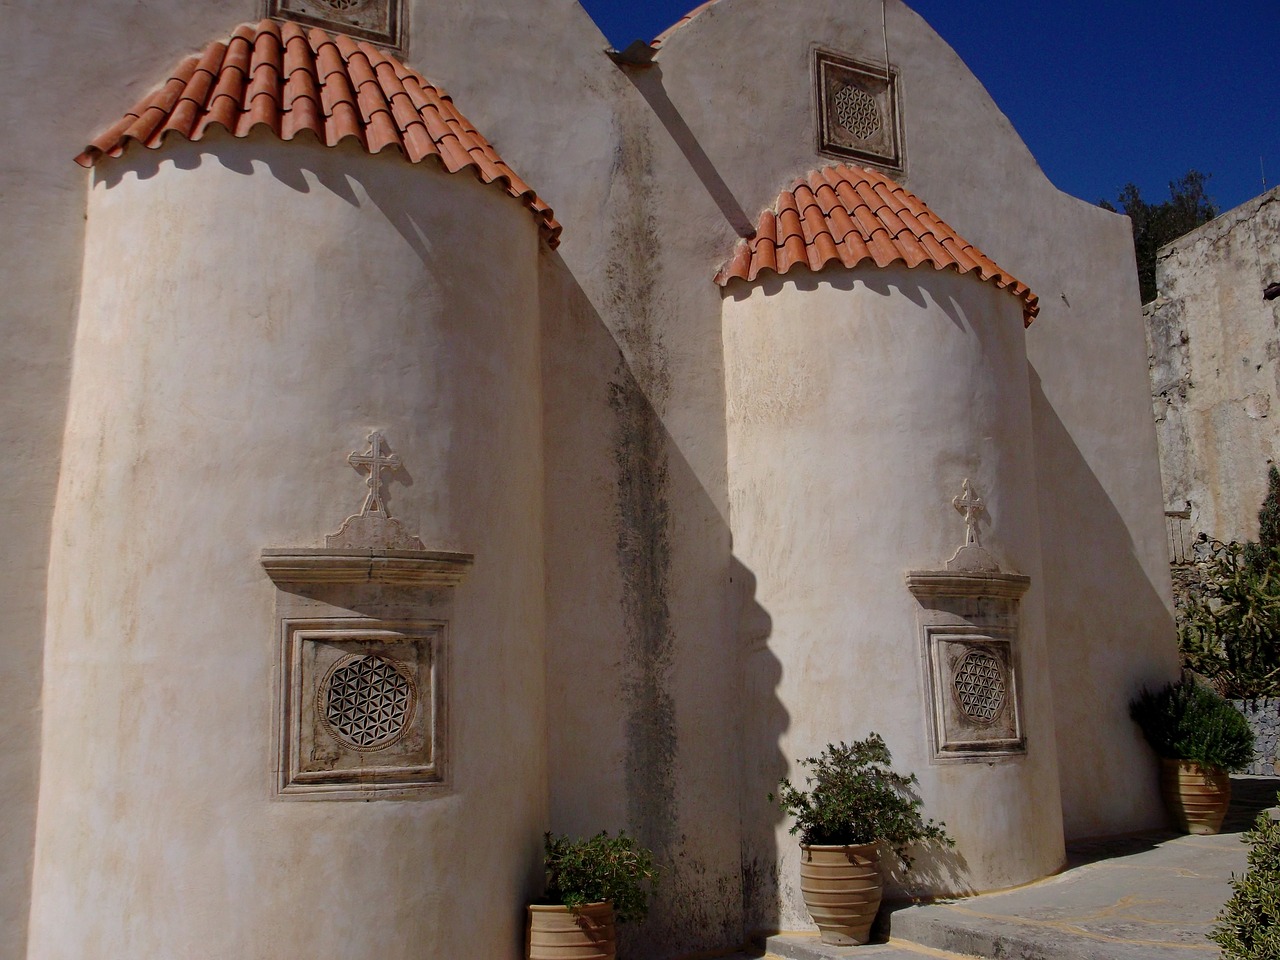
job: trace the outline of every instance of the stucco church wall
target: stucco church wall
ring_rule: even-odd
[[[954,853],[923,855],[909,876],[887,866],[916,896],[1005,888],[1040,878],[1062,866],[1063,847],[1051,686],[1044,634],[1036,489],[1022,314],[1018,300],[972,277],[897,266],[882,270],[871,266],[749,287],[734,283],[725,306],[724,332],[729,390],[729,471],[737,559],[754,579],[754,602],[770,617],[768,649],[755,648],[747,673],[775,677],[781,710],[748,712],[745,842],[749,850],[782,855],[778,891],[756,891],[757,898],[780,897],[783,929],[804,928],[808,917],[798,891],[799,850],[785,820],[764,799],[778,781],[777,759],[813,756],[829,742],[884,734],[898,769],[917,773],[927,815],[944,821],[957,842]],[[916,598],[907,590],[906,571],[941,570],[965,540],[965,522],[951,504],[969,478],[986,502],[980,539],[1006,570],[1031,577],[1014,646],[1026,752],[968,762],[936,761],[928,725],[932,710]],[[749,925],[769,925],[768,904],[752,900]]]
[[[741,936],[741,859],[737,826],[740,675],[731,614],[719,292],[712,282],[722,241],[696,235],[717,214],[715,205],[692,177],[687,161],[633,81],[604,54],[608,43],[576,2],[538,2],[415,8],[413,61],[445,86],[515,168],[552,204],[567,227],[560,249],[543,257],[544,347],[547,476],[549,748],[552,829],[580,834],[623,827],[655,848],[665,872],[649,922],[622,930],[627,955],[664,958],[736,944]],[[501,59],[500,76],[469,42],[476,35]],[[691,262],[683,245],[691,240],[709,247]]]
[[[1149,753],[1125,712],[1134,688],[1177,671],[1153,431],[1147,414],[1144,350],[1128,226],[1124,220],[1063,194],[1049,183],[1011,125],[965,65],[926,23],[899,1],[887,6],[889,60],[900,69],[907,165],[902,181],[963,235],[1040,295],[1043,311],[1028,336],[1046,589],[1044,598],[1063,768],[1088,772],[1063,778],[1063,806],[1069,837],[1119,832],[1163,822]],[[815,44],[871,62],[884,60],[879,2],[812,2],[781,7],[766,0],[721,0],[669,37],[659,56],[663,88],[707,162],[685,161],[703,173],[688,189],[718,197],[716,210],[687,203],[682,226],[670,225],[680,256],[709,263],[732,250],[735,223],[743,213],[749,223],[793,178],[826,161],[815,153],[811,57]],[[768,70],[763,80],[755,52],[767,48]]]
[[[1146,307],[1152,394],[1159,441],[1166,510],[1191,512],[1187,535],[1203,532],[1223,541],[1257,539],[1257,513],[1267,488],[1267,467],[1280,453],[1280,406],[1280,300],[1266,301],[1261,293],[1270,284],[1280,281],[1280,187],[1230,211],[1161,249],[1157,261],[1158,298]]]
[[[347,146],[333,150],[259,136],[135,152],[99,167],[91,195],[78,343],[51,566],[42,779],[30,956],[417,958],[423,955],[514,957],[524,940],[518,905],[535,892],[546,805],[540,366],[535,225],[523,206],[489,185]],[[404,465],[386,489],[389,510],[432,548],[474,552],[477,565],[460,587],[430,599],[430,617],[448,619],[448,788],[435,798],[397,802],[280,802],[273,799],[273,677],[279,634],[273,606],[277,591],[258,562],[263,547],[316,546],[365,500],[365,479],[346,462],[372,428],[382,428]],[[397,614],[406,602],[394,593],[338,612]]]
[[[603,53],[606,42],[575,0],[412,3],[408,62],[444,88],[567,225],[562,248],[541,256],[545,389],[550,811],[537,825],[581,832],[624,825],[658,847],[668,871],[639,956],[661,956],[731,944],[740,930],[741,897],[772,864],[740,860],[737,829],[726,829],[726,814],[739,803],[739,716],[747,697],[783,722],[771,671],[742,675],[743,644],[759,664],[770,614],[750,601],[752,574],[731,559],[720,294],[710,280],[739,236],[789,181],[825,161],[814,152],[809,60],[814,43],[872,61],[883,55],[878,2],[722,0],[671,37],[653,68],[620,70]],[[1045,563],[1047,635],[1059,672],[1060,753],[1103,774],[1064,789],[1068,829],[1078,834],[1144,824],[1159,817],[1154,794],[1129,783],[1128,768],[1145,763],[1143,749],[1117,726],[1119,747],[1104,743],[1077,691],[1087,681],[1116,721],[1137,675],[1165,670],[1166,639],[1150,632],[1165,612],[1164,559],[1155,476],[1133,436],[1136,350],[1129,328],[1137,288],[1125,271],[1124,222],[1061,195],[1048,184],[1008,123],[953,52],[914,13],[893,0],[887,5],[890,58],[901,68],[910,170],[904,181],[968,238],[1043,296],[1046,311],[1029,336]],[[10,264],[48,263],[14,282],[58,345],[41,347],[64,391],[75,290],[54,310],[45,294],[78,274],[84,173],[55,165],[163,77],[174,60],[258,14],[255,4],[137,6],[118,0],[19,7],[32,26],[4,34],[15,54],[0,67],[26,89],[21,168],[0,167],[28,207],[10,245],[32,248]],[[19,876],[28,870],[31,829],[19,797],[10,860]],[[33,730],[31,698],[0,707],[13,714],[15,738]],[[32,793],[31,749],[18,748],[22,790]],[[24,401],[5,395],[34,426],[43,423]],[[4,886],[15,916],[27,890]],[[53,53],[77,70],[48,72]],[[48,499],[31,528],[48,529]],[[773,752],[774,771],[783,775],[788,758]],[[1102,622],[1074,610],[1108,610]]]
[[[0,802],[5,812],[0,834],[0,960],[24,959],[37,791],[46,568],[78,294],[84,220],[85,172],[71,161],[90,137],[159,80],[178,54],[204,43],[234,19],[254,16],[255,3],[138,5],[127,0],[96,0],[91,4],[61,0],[7,0],[0,15],[0,129],[6,133],[0,163],[0,333],[6,348],[0,352],[0,450],[0,541],[8,545],[0,557],[0,643],[7,667],[0,674]]]
[[[670,878],[644,937],[653,956],[711,945],[684,913],[691,889],[713,892],[712,928],[731,910],[735,852],[721,827],[735,781],[715,759],[733,742],[740,682],[757,698],[775,694],[756,677],[741,677],[740,647],[719,618],[751,573],[731,564],[719,299],[709,280],[780,188],[827,160],[815,153],[810,57],[816,44],[872,62],[884,56],[879,3],[720,1],[668,38],[653,67],[617,67],[600,52],[606,43],[573,3],[487,5],[476,32],[504,54],[501,83],[454,31],[472,28],[473,14],[448,9],[430,14],[438,33],[415,33],[414,61],[450,89],[505,155],[555,207],[567,226],[563,246],[543,264],[568,293],[568,309],[546,321],[550,673],[563,694],[552,705],[553,825],[580,830],[609,825],[621,811],[645,839],[683,838],[664,852]],[[1123,712],[1132,688],[1174,668],[1153,436],[1147,419],[1140,329],[1124,221],[1063,195],[1046,180],[1014,130],[956,54],[912,11],[892,1],[887,10],[891,61],[902,70],[909,185],[969,239],[1042,295],[1045,311],[1028,338],[1038,459],[1048,641],[1054,663],[1062,757],[1099,775],[1064,784],[1066,827],[1072,835],[1113,832],[1162,821],[1155,789],[1130,774],[1151,762]],[[652,707],[662,734],[656,741],[629,720]],[[769,614],[749,603],[728,618],[763,626]],[[605,678],[577,679],[574,665],[621,668]],[[660,614],[660,630],[643,628],[637,610]],[[743,886],[771,865],[746,862]]]

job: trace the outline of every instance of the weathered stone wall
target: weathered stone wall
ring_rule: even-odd
[[[1245,773],[1253,776],[1280,777],[1280,697],[1255,701],[1233,701],[1234,706],[1244,715],[1255,735],[1255,748],[1257,755],[1254,762]]]
[[[1257,511],[1266,491],[1267,466],[1280,452],[1280,300],[1265,301],[1262,290],[1280,279],[1280,188],[1275,188],[1161,249],[1157,264],[1158,298],[1145,307],[1150,373],[1166,510],[1191,512],[1189,528],[1225,541],[1257,538]]]

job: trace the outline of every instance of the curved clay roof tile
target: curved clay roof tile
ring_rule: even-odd
[[[669,40],[674,33],[719,1],[717,0],[708,0],[688,12],[679,20],[660,34],[649,45],[656,50]]]
[[[550,246],[556,246],[562,229],[550,207],[502,160],[492,146],[454,106],[450,97],[415,71],[371,44],[290,23],[263,22],[240,25],[226,42],[214,41],[200,54],[180,61],[164,84],[144,98],[117,123],[92,141],[75,160],[89,168],[105,157],[119,157],[132,142],[157,150],[171,133],[196,142],[214,125],[241,139],[259,127],[288,142],[306,131],[327,147],[352,137],[371,154],[393,146],[413,164],[432,156],[449,174],[469,170],[483,183],[496,185],[530,209]]]
[[[811,172],[780,194],[774,208],[763,212],[753,237],[742,240],[715,280],[721,287],[736,279],[753,282],[767,271],[782,275],[799,266],[815,272],[836,263],[848,268],[869,261],[882,268],[899,261],[910,269],[927,263],[937,269],[951,269],[961,274],[976,273],[980,278],[1014,294],[1023,304],[1024,321],[1028,326],[1040,312],[1037,295],[961,237],[918,198],[890,178],[874,170],[838,165]]]

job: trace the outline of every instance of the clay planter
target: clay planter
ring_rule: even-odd
[[[1230,804],[1231,788],[1229,776],[1217,768],[1204,768],[1192,762],[1161,758],[1161,792],[1165,803],[1180,828],[1191,834],[1203,835],[1218,834]]]
[[[611,902],[588,904],[574,910],[562,905],[530,905],[526,943],[528,960],[610,960],[616,956],[614,917]]]
[[[869,941],[871,927],[880,905],[883,889],[878,864],[879,844],[844,846],[810,846],[801,844],[801,888],[806,907],[821,933],[821,942],[834,945],[864,944]]]

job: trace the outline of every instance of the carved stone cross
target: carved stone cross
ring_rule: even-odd
[[[367,485],[370,491],[359,516],[364,517],[373,516],[387,518],[388,514],[382,496],[382,470],[387,469],[397,469],[402,462],[396,454],[384,451],[385,439],[381,432],[374,432],[367,437],[371,449],[363,454],[353,452],[348,459],[350,464],[357,469],[367,467],[369,471]]]
[[[978,524],[979,516],[985,509],[985,502],[975,494],[970,480],[965,478],[962,495],[953,499],[953,506],[964,515],[966,526],[966,545],[981,546]]]

